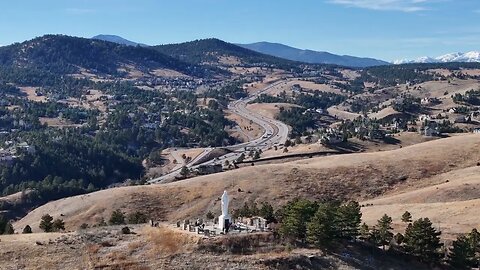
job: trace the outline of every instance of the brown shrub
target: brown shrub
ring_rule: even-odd
[[[101,246],[97,244],[90,244],[92,245],[88,245],[86,248],[88,254],[97,254],[101,248]]]
[[[115,245],[107,241],[103,241],[99,244],[103,247],[110,247],[115,246]]]
[[[188,251],[193,249],[198,241],[198,237],[194,235],[190,235],[186,233],[178,231],[162,226],[157,228],[146,228],[145,233],[148,242],[151,243],[152,249],[152,254],[170,255]]]
[[[128,250],[130,254],[132,254],[141,247],[145,245],[144,243],[138,241],[136,242],[132,242],[128,244]]]
[[[93,268],[93,266],[97,263],[99,259],[98,256],[99,252],[102,247],[100,245],[96,244],[90,244],[86,246],[86,251],[83,257],[83,260],[84,264],[89,266],[89,268]]]
[[[118,262],[126,261],[127,259],[126,255],[118,251],[113,251],[108,254],[107,254],[106,258],[113,262],[120,263]]]

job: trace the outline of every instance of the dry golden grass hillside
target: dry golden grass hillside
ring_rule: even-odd
[[[139,210],[150,214],[155,220],[172,221],[203,216],[210,210],[218,215],[220,207],[219,197],[224,189],[228,190],[232,198],[231,208],[240,207],[246,200],[268,201],[276,206],[281,205],[292,198],[300,196],[312,199],[341,198],[351,198],[359,200],[373,199],[388,192],[399,192],[403,189],[412,189],[437,183],[434,177],[443,175],[474,166],[480,161],[480,135],[470,134],[432,141],[390,151],[332,156],[308,159],[280,164],[258,165],[218,174],[199,177],[163,185],[156,185],[114,188],[80,196],[54,201],[36,209],[15,224],[17,231],[29,223],[36,231],[42,214],[48,213],[55,217],[60,217],[65,220],[67,229],[74,230],[82,223],[95,224],[101,217],[108,218],[112,210],[119,208],[127,211]],[[459,211],[455,215],[462,216],[465,212]]]
[[[371,200],[366,201],[361,204],[370,205],[363,208],[363,220],[369,224],[374,225],[377,219],[382,215],[386,213],[392,217],[396,229],[400,231],[404,230],[406,224],[401,222],[401,215],[406,211],[412,213],[414,219],[422,217],[429,217],[434,224],[446,233],[445,238],[452,238],[453,234],[460,232],[465,232],[480,227],[480,216],[477,214],[480,206],[480,166],[469,167],[469,168],[456,170],[435,176],[424,180],[421,184],[423,188],[414,185],[405,187],[401,192],[397,192]]]
[[[299,106],[294,104],[286,103],[255,103],[253,104],[249,104],[247,105],[247,109],[259,113],[259,114],[273,119],[277,117],[280,111],[281,106],[285,109],[289,109],[293,107],[301,107]]]

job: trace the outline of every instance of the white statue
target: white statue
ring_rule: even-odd
[[[228,213],[229,199],[227,192],[225,190],[221,198],[221,208],[222,214],[218,219],[218,228],[224,232],[228,232],[228,228],[230,225],[232,221],[232,219]]]
[[[221,198],[221,204],[222,216],[228,216],[229,196],[228,198],[227,190],[226,192],[225,190]]]

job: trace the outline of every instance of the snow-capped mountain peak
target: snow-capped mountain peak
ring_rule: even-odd
[[[472,52],[465,53],[465,57],[472,59],[478,59],[476,60],[480,59],[480,51],[470,51]]]
[[[417,63],[437,63],[460,62],[480,62],[480,51],[470,51],[472,52],[462,53],[453,53],[447,54],[433,58],[429,57],[421,57],[414,60],[407,60],[405,59],[401,60],[397,60],[392,63],[396,64]]]

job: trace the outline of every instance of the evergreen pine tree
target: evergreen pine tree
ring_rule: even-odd
[[[428,218],[420,218],[407,227],[405,233],[405,237],[404,242],[406,251],[415,256],[419,257],[422,261],[427,262],[438,263],[442,257],[442,253],[440,249],[443,245],[440,241],[441,232],[434,229],[431,222]]]
[[[252,202],[250,208],[250,215],[253,216],[258,216],[259,214],[259,210],[256,202]]]
[[[1,215],[0,217],[0,234],[3,234],[4,232],[5,227],[6,227],[7,222]]]
[[[448,261],[450,265],[456,269],[469,269],[474,266],[475,263],[474,252],[467,237],[461,234],[453,243],[450,249],[450,253],[448,255]]]
[[[22,233],[24,234],[28,234],[32,233],[32,230],[30,226],[28,225],[27,224],[24,228]]]
[[[141,224],[146,223],[148,222],[148,218],[147,215],[141,212],[137,211],[130,213],[127,217],[128,223],[131,224]]]
[[[53,222],[53,217],[48,214],[46,214],[42,216],[41,221],[39,227],[41,229],[45,232],[52,232],[53,230],[53,225],[52,220]]]
[[[267,203],[268,202],[263,202],[261,207],[259,211],[259,215],[266,219],[268,224],[275,221],[274,214],[274,210],[271,204]]]
[[[369,226],[365,223],[363,223],[360,227],[359,234],[359,238],[363,241],[367,241],[370,237],[370,231]]]
[[[362,213],[361,212],[360,205],[356,201],[352,201],[348,203],[339,207],[337,213],[337,223],[339,231],[339,237],[349,240],[354,240],[359,234],[359,229],[361,222]]]
[[[320,204],[315,214],[307,225],[307,240],[311,243],[320,248],[327,248],[331,246],[334,239],[337,234],[337,229],[335,222],[335,209],[332,205],[328,204]]]
[[[404,238],[403,234],[399,233],[398,233],[396,234],[395,234],[393,238],[395,242],[397,245],[401,245],[403,243],[404,239]]]
[[[188,176],[189,172],[189,169],[185,166],[184,166],[181,168],[180,175],[184,177]]]
[[[214,215],[210,210],[208,213],[207,211],[206,218],[208,220],[212,220],[216,217]]]
[[[378,244],[382,245],[384,250],[385,250],[385,246],[389,244],[393,237],[392,229],[394,229],[390,226],[392,225],[392,218],[385,214],[383,215],[381,219],[377,221],[377,225],[376,227],[378,231]]]
[[[11,223],[9,222],[7,222],[5,226],[4,233],[5,234],[14,234],[14,229]]]
[[[371,244],[372,243],[377,246],[382,245],[381,237],[380,232],[376,226],[373,226],[370,231],[368,238],[368,240]]]
[[[311,219],[317,211],[318,206],[316,203],[303,199],[297,199],[290,202],[286,205],[282,211],[282,220],[279,232],[285,238],[291,241],[304,241],[306,236],[306,225]]]
[[[125,224],[125,215],[121,210],[117,209],[118,210],[113,211],[109,220],[109,224],[112,225],[118,225]]]
[[[474,257],[474,267],[477,267],[477,269],[480,265],[480,233],[474,228],[468,235],[468,239],[471,247],[473,251]]]
[[[412,217],[411,213],[408,212],[408,211],[405,211],[405,212],[402,216],[401,220],[403,221],[401,222],[408,223],[412,222]]]
[[[53,231],[57,232],[60,231],[65,230],[64,224],[65,225],[63,220],[61,219],[55,219],[52,224],[52,227]]]

